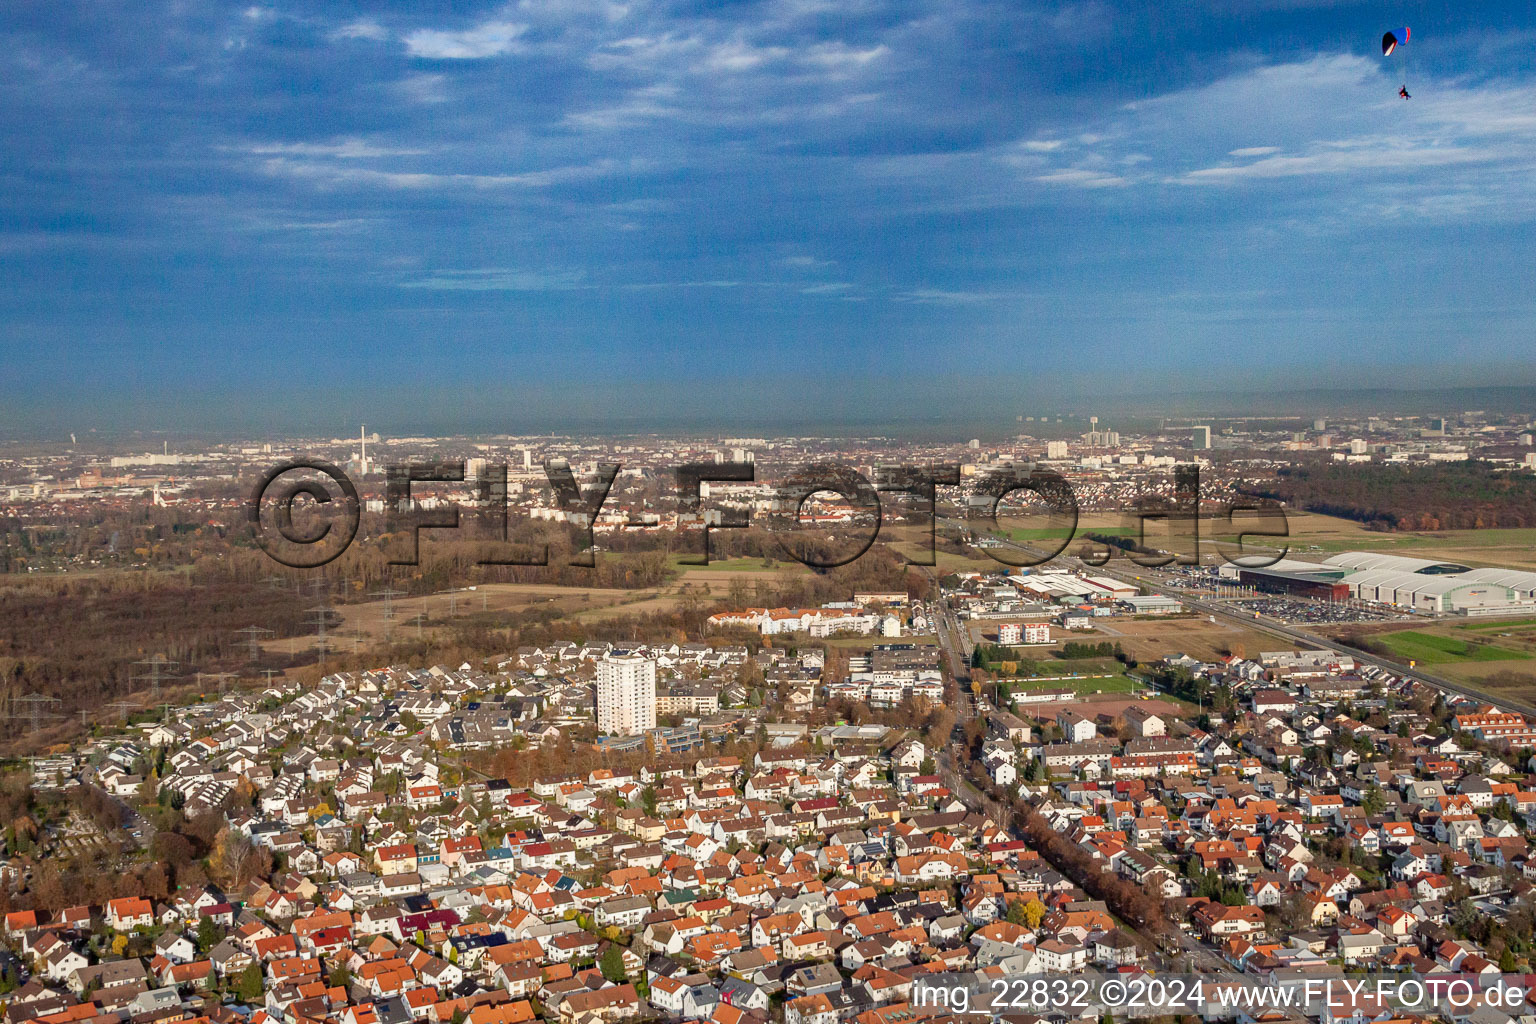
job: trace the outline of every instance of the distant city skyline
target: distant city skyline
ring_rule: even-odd
[[[294,2],[263,4],[36,5],[0,11],[0,283],[0,437],[67,436],[69,431],[344,432],[363,420],[388,431],[776,428],[865,424],[953,432],[1000,431],[1033,405],[1088,412],[1098,398],[1237,392],[1276,396],[1327,389],[1536,386],[1531,327],[1536,296],[1536,79],[1527,48],[1536,13],[1526,5],[1306,3],[1151,5],[1041,2],[656,4],[543,0],[466,4]],[[1380,33],[1408,23],[1407,70],[1380,57]]]

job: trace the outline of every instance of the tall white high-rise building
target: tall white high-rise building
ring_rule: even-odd
[[[656,727],[656,665],[654,661],[639,655],[617,652],[605,656],[596,665],[596,713],[599,732],[608,735],[636,735]]]

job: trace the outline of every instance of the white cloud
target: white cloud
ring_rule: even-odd
[[[673,69],[696,54],[702,47],[702,41],[696,36],[678,33],[667,33],[653,36],[632,35],[603,43],[588,55],[588,63],[593,69],[603,71],[656,72]]]
[[[1348,144],[1320,144],[1315,152],[1304,155],[1271,156],[1251,163],[1210,167],[1190,171],[1174,180],[1189,184],[1228,184],[1253,179],[1342,174],[1366,171],[1410,171],[1457,164],[1484,162],[1494,158],[1496,151],[1455,146],[1403,146],[1388,138],[1348,140]]]
[[[1146,201],[1148,189],[1163,189],[1156,201],[1179,201],[1169,185],[1275,190],[1281,182],[1332,179],[1351,191],[1348,204],[1319,205],[1317,190],[1267,207],[1249,223],[1256,231],[1271,223],[1290,231],[1312,227],[1332,230],[1368,217],[1426,216],[1451,221],[1460,213],[1484,219],[1524,219],[1536,214],[1536,87],[1510,81],[1470,84],[1462,81],[1421,79],[1411,101],[1402,101],[1377,60],[1335,53],[1297,62],[1249,67],[1209,83],[1130,104],[1089,121],[1066,125],[998,152],[996,158],[1041,184],[1086,188],[1136,187],[1136,202]],[[1072,140],[1056,154],[1049,143],[1057,137]],[[1085,160],[1077,145],[1092,143],[1094,158]],[[1250,145],[1257,130],[1266,138],[1263,145]]]
[[[445,176],[428,173],[410,172],[394,172],[281,157],[274,157],[261,162],[259,169],[265,174],[311,181],[324,186],[359,185],[370,185],[401,189],[420,189],[443,185],[447,180]]]
[[[452,269],[433,271],[428,277],[399,283],[401,287],[406,288],[451,291],[506,291],[525,292],[569,290],[584,287],[585,272],[580,270],[554,271],[533,271],[515,268],[492,267],[469,269]]]
[[[336,40],[346,39],[379,42],[389,39],[389,31],[375,20],[368,18],[360,18],[338,28],[331,33],[329,38]]]
[[[1035,176],[1034,180],[1044,183],[1090,188],[1119,187],[1130,184],[1129,180],[1121,176],[1101,171],[1084,168],[1070,168]]]
[[[627,17],[630,12],[630,5],[609,0],[519,0],[518,11],[527,17],[560,22],[570,22],[596,14],[608,22],[617,22]]]
[[[713,46],[702,61],[702,67],[709,71],[740,72],[754,69],[767,62],[782,59],[790,52],[787,47],[755,47],[739,39]]]
[[[814,45],[801,56],[802,61],[808,64],[820,66],[830,70],[852,70],[862,68],[889,55],[891,51],[886,45],[882,44],[860,49],[853,48],[840,41]]]
[[[372,218],[341,218],[339,219],[313,221],[289,221],[270,224],[271,229],[316,232],[348,232],[364,230],[374,225],[377,221]]]
[[[261,155],[289,155],[313,157],[328,157],[342,159],[362,159],[404,155],[422,155],[428,150],[418,149],[377,147],[357,138],[345,138],[328,143],[259,143],[245,147],[246,152]]]
[[[711,280],[683,281],[639,282],[626,284],[622,286],[625,290],[638,291],[645,291],[675,289],[728,289],[740,287],[747,282],[729,279],[709,279]]]
[[[778,261],[783,266],[801,269],[824,269],[835,265],[837,261],[820,259],[809,255],[792,255],[784,257]]]
[[[503,21],[487,21],[471,29],[457,32],[423,29],[408,34],[403,39],[411,56],[429,59],[481,59],[508,53],[514,49],[527,28],[525,24]]]
[[[989,301],[1005,297],[1002,293],[933,289],[928,289],[917,289],[899,294],[895,297],[900,301],[923,304],[944,305],[963,305]]]
[[[485,190],[504,189],[537,189],[620,174],[634,174],[650,166],[639,159],[625,161],[605,159],[583,164],[504,174],[423,172],[382,170],[313,159],[294,159],[287,156],[274,156],[261,162],[258,169],[269,175],[312,181],[321,186],[371,186],[405,190],[461,188]]]
[[[649,165],[644,160],[634,159],[623,161],[606,158],[583,164],[562,166],[541,170],[499,175],[455,175],[455,177],[467,179],[479,187],[515,186],[536,188],[605,177],[616,174],[630,174],[646,169]]]
[[[674,85],[657,84],[632,91],[622,102],[606,107],[566,114],[565,122],[575,127],[594,129],[611,129],[659,118],[676,116],[682,109],[669,101],[680,92]]]
[[[445,76],[440,74],[416,74],[402,79],[393,86],[394,90],[408,102],[425,105],[448,102],[450,98],[446,85]]]

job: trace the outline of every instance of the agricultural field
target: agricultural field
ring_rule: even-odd
[[[1408,629],[1402,622],[1369,626],[1340,626],[1323,629],[1319,632],[1347,643],[1360,642],[1368,649],[1406,664],[1411,659],[1419,669],[1494,695],[1536,704],[1536,619],[1423,621]]]
[[[1168,655],[1186,654],[1203,661],[1215,661],[1229,654],[1255,658],[1260,651],[1276,649],[1284,644],[1272,636],[1221,620],[1212,621],[1206,616],[1146,617],[1113,616],[1093,619],[1093,629],[1068,631],[1052,625],[1052,644],[1020,645],[1012,649],[1019,659],[1048,663],[1059,659],[1066,643],[1117,643],[1125,653],[1137,661],[1150,662]],[[995,644],[998,625],[1007,619],[973,621],[965,625],[974,644]]]
[[[655,591],[612,588],[588,588],[546,584],[490,583],[454,592],[395,598],[386,606],[384,599],[334,606],[335,617],[328,630],[334,649],[346,650],[378,643],[392,635],[413,637],[419,629],[424,636],[452,621],[467,621],[476,616],[541,608],[559,609],[568,615],[632,604]],[[309,651],[315,643],[313,634],[267,641],[263,646],[272,653],[295,654]]]
[[[1536,627],[1536,618],[1525,618],[1521,619],[1497,619],[1457,625],[1457,629],[1481,633],[1489,632],[1501,634],[1508,633],[1512,636],[1519,636],[1534,632],[1531,627]]]
[[[1029,527],[1009,528],[1005,527],[994,532],[1000,535],[1021,543],[1035,541],[1054,540],[1058,542],[1066,535],[1066,528],[1046,527]],[[1118,522],[1112,525],[1093,525],[1086,519],[1080,522],[1073,533],[1073,537],[1082,537],[1089,533],[1118,537],[1135,537],[1139,531],[1136,527]]]
[[[1203,661],[1215,661],[1230,654],[1253,658],[1264,650],[1273,650],[1285,645],[1270,635],[1219,620],[1213,621],[1203,616],[1180,616],[1174,617],[1130,618],[1115,617],[1095,620],[1095,628],[1064,639],[1086,642],[1117,642],[1129,657],[1142,662],[1151,662],[1168,655],[1185,654]]]
[[[414,637],[419,629],[424,637],[451,623],[468,621],[475,617],[543,608],[558,611],[580,621],[591,622],[625,615],[672,611],[692,595],[702,602],[724,598],[736,582],[744,583],[749,601],[760,583],[771,587],[776,576],[807,573],[806,567],[787,559],[770,568],[755,558],[722,559],[705,566],[679,565],[675,554],[671,560],[675,573],[663,586],[639,589],[580,587],[555,584],[493,583],[436,594],[394,598],[387,610],[383,599],[333,607],[340,621],[329,628],[334,648],[344,651],[382,641],[389,635]],[[311,650],[315,638],[309,634],[267,642],[264,647],[274,653],[296,654]]]
[[[1447,622],[1410,632],[1421,634],[1429,638],[1428,651],[1424,642],[1410,636],[1403,649],[1403,633],[1388,634],[1371,638],[1386,647],[1392,647],[1399,657],[1413,657],[1423,666],[1437,674],[1474,686],[1491,694],[1536,703],[1536,618],[1451,623]],[[1431,660],[1439,656],[1439,662],[1418,657],[1426,652]],[[1415,654],[1402,655],[1404,649],[1413,650]]]
[[[1536,570],[1536,529],[1449,530],[1430,532],[1387,533],[1370,531],[1354,521],[1309,513],[1287,511],[1290,534],[1290,556],[1299,559],[1320,559],[1341,551],[1361,550],[1456,561],[1477,566],[1483,565]]]
[[[1376,636],[1374,641],[1398,658],[1409,660],[1426,667],[1482,662],[1529,659],[1532,655],[1516,650],[1496,645],[1479,636],[1470,636],[1465,639],[1415,630],[1408,630]]]
[[[750,573],[803,572],[809,571],[804,565],[786,555],[772,560],[749,557],[725,558],[712,558],[707,565],[686,564],[683,558],[699,558],[698,554],[673,553],[668,559],[669,569],[686,574]]]
[[[1279,553],[1283,546],[1290,558],[1319,561],[1342,551],[1359,550],[1456,561],[1476,566],[1496,566],[1536,570],[1536,529],[1498,529],[1387,533],[1372,531],[1352,520],[1288,509],[1286,513],[1287,538],[1250,536],[1242,542],[1246,551]],[[1235,543],[1234,527],[1221,518],[1206,517],[1199,524],[1201,562],[1214,565],[1224,560],[1218,542]],[[1076,533],[1079,539],[1089,532],[1118,537],[1135,537],[1139,528],[1122,517],[1096,513],[1082,517]],[[1146,529],[1146,544],[1178,550],[1188,544],[1169,537],[1167,523],[1150,519]],[[1062,531],[1043,527],[1006,529],[997,532],[1021,543],[1058,538]],[[1237,531],[1258,521],[1239,518],[1234,522]]]

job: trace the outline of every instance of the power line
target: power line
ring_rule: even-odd
[[[20,713],[10,708],[4,716],[6,719],[30,721],[30,731],[35,732],[41,728],[44,719],[55,719],[66,717],[51,710],[62,705],[61,699],[38,693],[33,693],[10,699],[12,705],[19,703],[24,706]]]
[[[261,641],[263,637],[273,635],[274,630],[252,625],[235,632],[245,637],[244,643],[249,644],[250,656],[250,661],[255,662],[259,661],[261,656]]]
[[[386,622],[392,622],[394,617],[393,597],[403,596],[406,592],[387,587],[383,589],[371,592],[369,596],[379,596],[383,598],[383,617]]]
[[[321,605],[309,610],[310,623],[315,626],[316,634],[315,648],[318,653],[320,666],[324,667],[326,655],[330,648],[328,632],[328,621],[331,611],[328,605]]]
[[[165,674],[164,669],[177,667],[179,663],[166,659],[163,655],[157,654],[148,659],[137,662],[133,664],[147,667],[149,671],[131,677],[136,681],[150,681],[151,687],[152,703],[158,703],[160,695],[160,686],[163,681],[179,678],[178,676]]]
[[[126,723],[132,711],[136,710],[139,706],[133,702],[127,701],[116,701],[105,706],[119,711],[121,715],[122,720]]]

